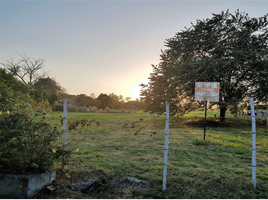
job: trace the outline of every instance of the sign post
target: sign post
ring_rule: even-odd
[[[207,108],[207,102],[219,102],[219,95],[220,83],[218,82],[196,82],[195,85],[195,101],[205,101],[205,112],[204,129],[204,139],[205,141],[206,126]]]
[[[203,139],[205,140],[206,127],[206,123],[207,111],[207,101],[205,101],[205,114],[204,127],[204,134]]]

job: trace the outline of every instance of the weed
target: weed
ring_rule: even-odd
[[[208,146],[209,144],[209,142],[205,140],[201,140],[196,138],[196,139],[193,140],[192,143],[193,144],[197,146],[199,145],[200,146]]]

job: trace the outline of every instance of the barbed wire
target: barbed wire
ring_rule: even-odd
[[[222,152],[236,152],[234,153],[246,152],[250,153],[252,151],[251,147],[250,149],[219,149],[215,148],[211,149],[210,148],[196,149],[182,149],[170,148],[167,150],[171,151],[184,152],[194,152],[199,151],[197,152],[204,151]],[[155,148],[153,149],[135,149],[127,148],[129,149],[121,148],[120,149],[122,151],[164,151],[164,144],[162,149]],[[84,138],[77,140],[73,140],[72,142],[68,143],[67,142],[67,146],[74,143],[75,142],[86,141],[84,140],[88,138]],[[112,148],[106,147],[102,147],[102,149],[109,150],[119,150],[119,148],[118,146]],[[261,152],[263,152],[268,153],[268,149],[264,149],[256,148],[256,151]],[[95,150],[99,150],[99,148],[95,148],[87,147],[87,149]],[[123,138],[119,138],[117,139],[121,139]],[[90,137],[89,139],[91,140]]]
[[[220,153],[251,153],[252,149],[201,149],[203,150],[197,149],[182,149],[170,148],[168,152],[172,154],[173,152],[178,153],[197,153],[195,152],[201,153],[205,153],[209,152]],[[95,160],[91,158],[85,158],[82,153],[82,155],[79,155],[75,156],[75,159],[87,159],[88,161],[89,162],[107,164],[120,165],[124,166],[122,165],[151,166],[163,166],[164,162],[160,161],[162,163],[156,164],[158,163],[146,163],[128,162],[130,161],[123,162],[106,159],[102,160],[104,158],[101,158],[97,160]],[[151,149],[138,149],[111,147],[93,148],[87,147],[87,150],[101,152],[99,151],[130,152],[164,152],[164,148],[162,149],[157,148]],[[172,163],[174,164],[168,164],[169,167],[188,168],[190,167],[195,168],[213,169],[236,168],[252,168],[251,163],[245,166],[199,166],[198,164],[182,165],[176,164]],[[268,161],[264,161],[258,160],[258,168],[268,168],[268,162]],[[268,149],[257,149],[257,151],[261,152],[268,153]],[[262,164],[267,165],[267,166],[262,166],[264,165]],[[174,162],[176,161],[172,161],[170,162]]]
[[[112,130],[110,133],[105,131],[108,127],[91,127],[90,126],[91,130],[87,132],[82,132],[83,136],[82,138],[77,140],[73,139],[69,145],[70,146],[85,140],[92,140],[92,137],[98,138],[99,137],[106,137],[113,140],[120,139],[122,143],[126,140],[128,141],[134,139],[134,134],[138,132],[136,136],[140,136],[147,135],[153,137],[164,138],[166,132],[162,131],[155,131],[151,130],[149,131],[144,128],[140,126],[136,126],[135,129],[119,127],[112,122],[108,128]],[[161,170],[164,165],[164,161],[158,161],[155,163],[137,162],[125,161],[125,162],[104,158],[92,159],[92,158],[83,156],[83,153],[75,156],[70,166],[87,168],[91,167],[90,163],[96,163],[107,167],[107,165],[124,167],[127,166],[142,166],[157,167],[153,170]],[[191,138],[191,139],[177,138],[178,141],[187,141],[192,139],[192,143],[191,140],[188,145],[195,145],[197,149],[190,149],[168,148],[170,156],[182,154],[187,153],[208,153],[208,152],[228,154],[230,153],[239,154],[248,154],[252,152],[252,150],[248,144],[249,148],[241,148],[231,149],[231,147],[225,149],[221,148],[221,149],[214,147],[209,146],[209,148],[205,145],[200,145],[194,144],[194,140],[198,138]],[[198,163],[184,164],[175,164],[180,161],[172,160],[168,165],[169,168],[209,169],[222,170],[225,169],[229,170],[242,169],[246,169],[251,170],[252,167],[251,162],[246,163],[244,162],[238,165],[234,163],[219,165],[199,165]],[[90,151],[94,154],[94,151],[99,152],[107,151],[114,152],[160,152],[164,153],[164,139],[163,141],[163,148],[137,149],[129,147],[121,147],[119,143],[119,145],[112,145],[110,146],[106,145],[100,148],[87,146],[86,149]],[[268,161],[257,160],[257,168],[264,169],[268,168]],[[169,136],[179,136],[183,137],[187,136],[191,137],[187,134],[175,133],[169,133]],[[268,149],[264,148],[258,148],[255,150],[259,153],[268,153]],[[204,141],[207,142],[212,142],[221,143],[215,139]],[[114,132],[119,130],[123,132],[121,132],[115,136]],[[70,132],[66,134],[77,134],[74,132]],[[249,130],[246,134],[252,134]],[[230,141],[226,141],[226,143],[233,143]],[[221,118],[213,118],[207,119],[219,119]],[[97,132],[101,130],[104,132]],[[202,118],[195,118],[198,119],[204,119]],[[131,121],[127,123],[133,123]],[[204,142],[201,139],[200,142]],[[250,159],[249,155],[247,159]],[[200,136],[204,134],[200,134]],[[105,121],[107,122],[110,120]]]
[[[211,169],[243,169],[247,168],[251,169],[252,167],[251,165],[245,166],[207,166],[201,166],[193,164],[186,165],[172,164],[168,164],[168,167],[185,168],[194,168]],[[88,162],[93,163],[111,164],[117,165],[121,165],[121,166],[125,165],[142,166],[164,166],[164,162],[162,163],[156,164],[158,163],[153,164],[149,163],[128,162],[113,161],[107,160],[95,160],[89,159]],[[268,168],[268,166],[257,166],[257,168]],[[74,166],[81,166],[79,162],[79,165],[73,164],[70,165]],[[83,166],[86,167],[88,166]]]

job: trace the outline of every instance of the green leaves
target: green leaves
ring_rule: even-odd
[[[62,133],[56,129],[51,127],[50,124],[40,119],[36,120],[31,118],[27,115],[20,113],[12,113],[8,114],[4,114],[0,115],[0,129],[1,133],[0,138],[0,157],[2,158],[0,161],[0,171],[6,171],[10,173],[41,172],[48,171],[51,167],[56,159],[52,149],[57,147],[56,146],[57,137]],[[59,146],[61,143],[59,140]]]
[[[23,143],[27,143],[29,141],[29,137],[25,136],[26,137],[22,137],[21,142]]]
[[[220,92],[220,99],[224,99],[224,103],[220,104],[226,106],[234,101],[239,102],[244,98],[252,94],[248,87],[256,88],[261,94],[261,89],[265,85],[259,81],[267,82],[268,68],[267,63],[268,58],[267,43],[268,39],[267,24],[267,15],[262,18],[249,18],[247,14],[238,11],[231,15],[228,10],[219,14],[213,14],[212,19],[197,20],[196,24],[192,23],[191,27],[177,33],[174,37],[170,38],[165,41],[166,50],[162,51],[161,62],[157,65],[153,66],[153,72],[149,78],[150,82],[144,89],[143,93],[145,101],[147,105],[147,111],[160,114],[164,112],[163,104],[168,100],[171,104],[171,115],[181,115],[194,108],[195,103],[193,100],[195,82],[220,82],[221,87]],[[268,87],[265,91],[268,96]],[[184,99],[187,102],[183,103]]]

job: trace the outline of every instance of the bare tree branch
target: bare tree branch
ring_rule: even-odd
[[[31,58],[26,55],[20,55],[20,59],[16,59],[12,57],[11,56],[9,60],[6,60],[5,59],[6,63],[1,63],[7,70],[9,73],[15,76],[22,81],[25,85],[29,86],[33,86],[33,85],[38,79],[43,78],[48,75],[48,73],[43,71],[39,72],[43,69],[45,60],[43,59],[37,59]]]

